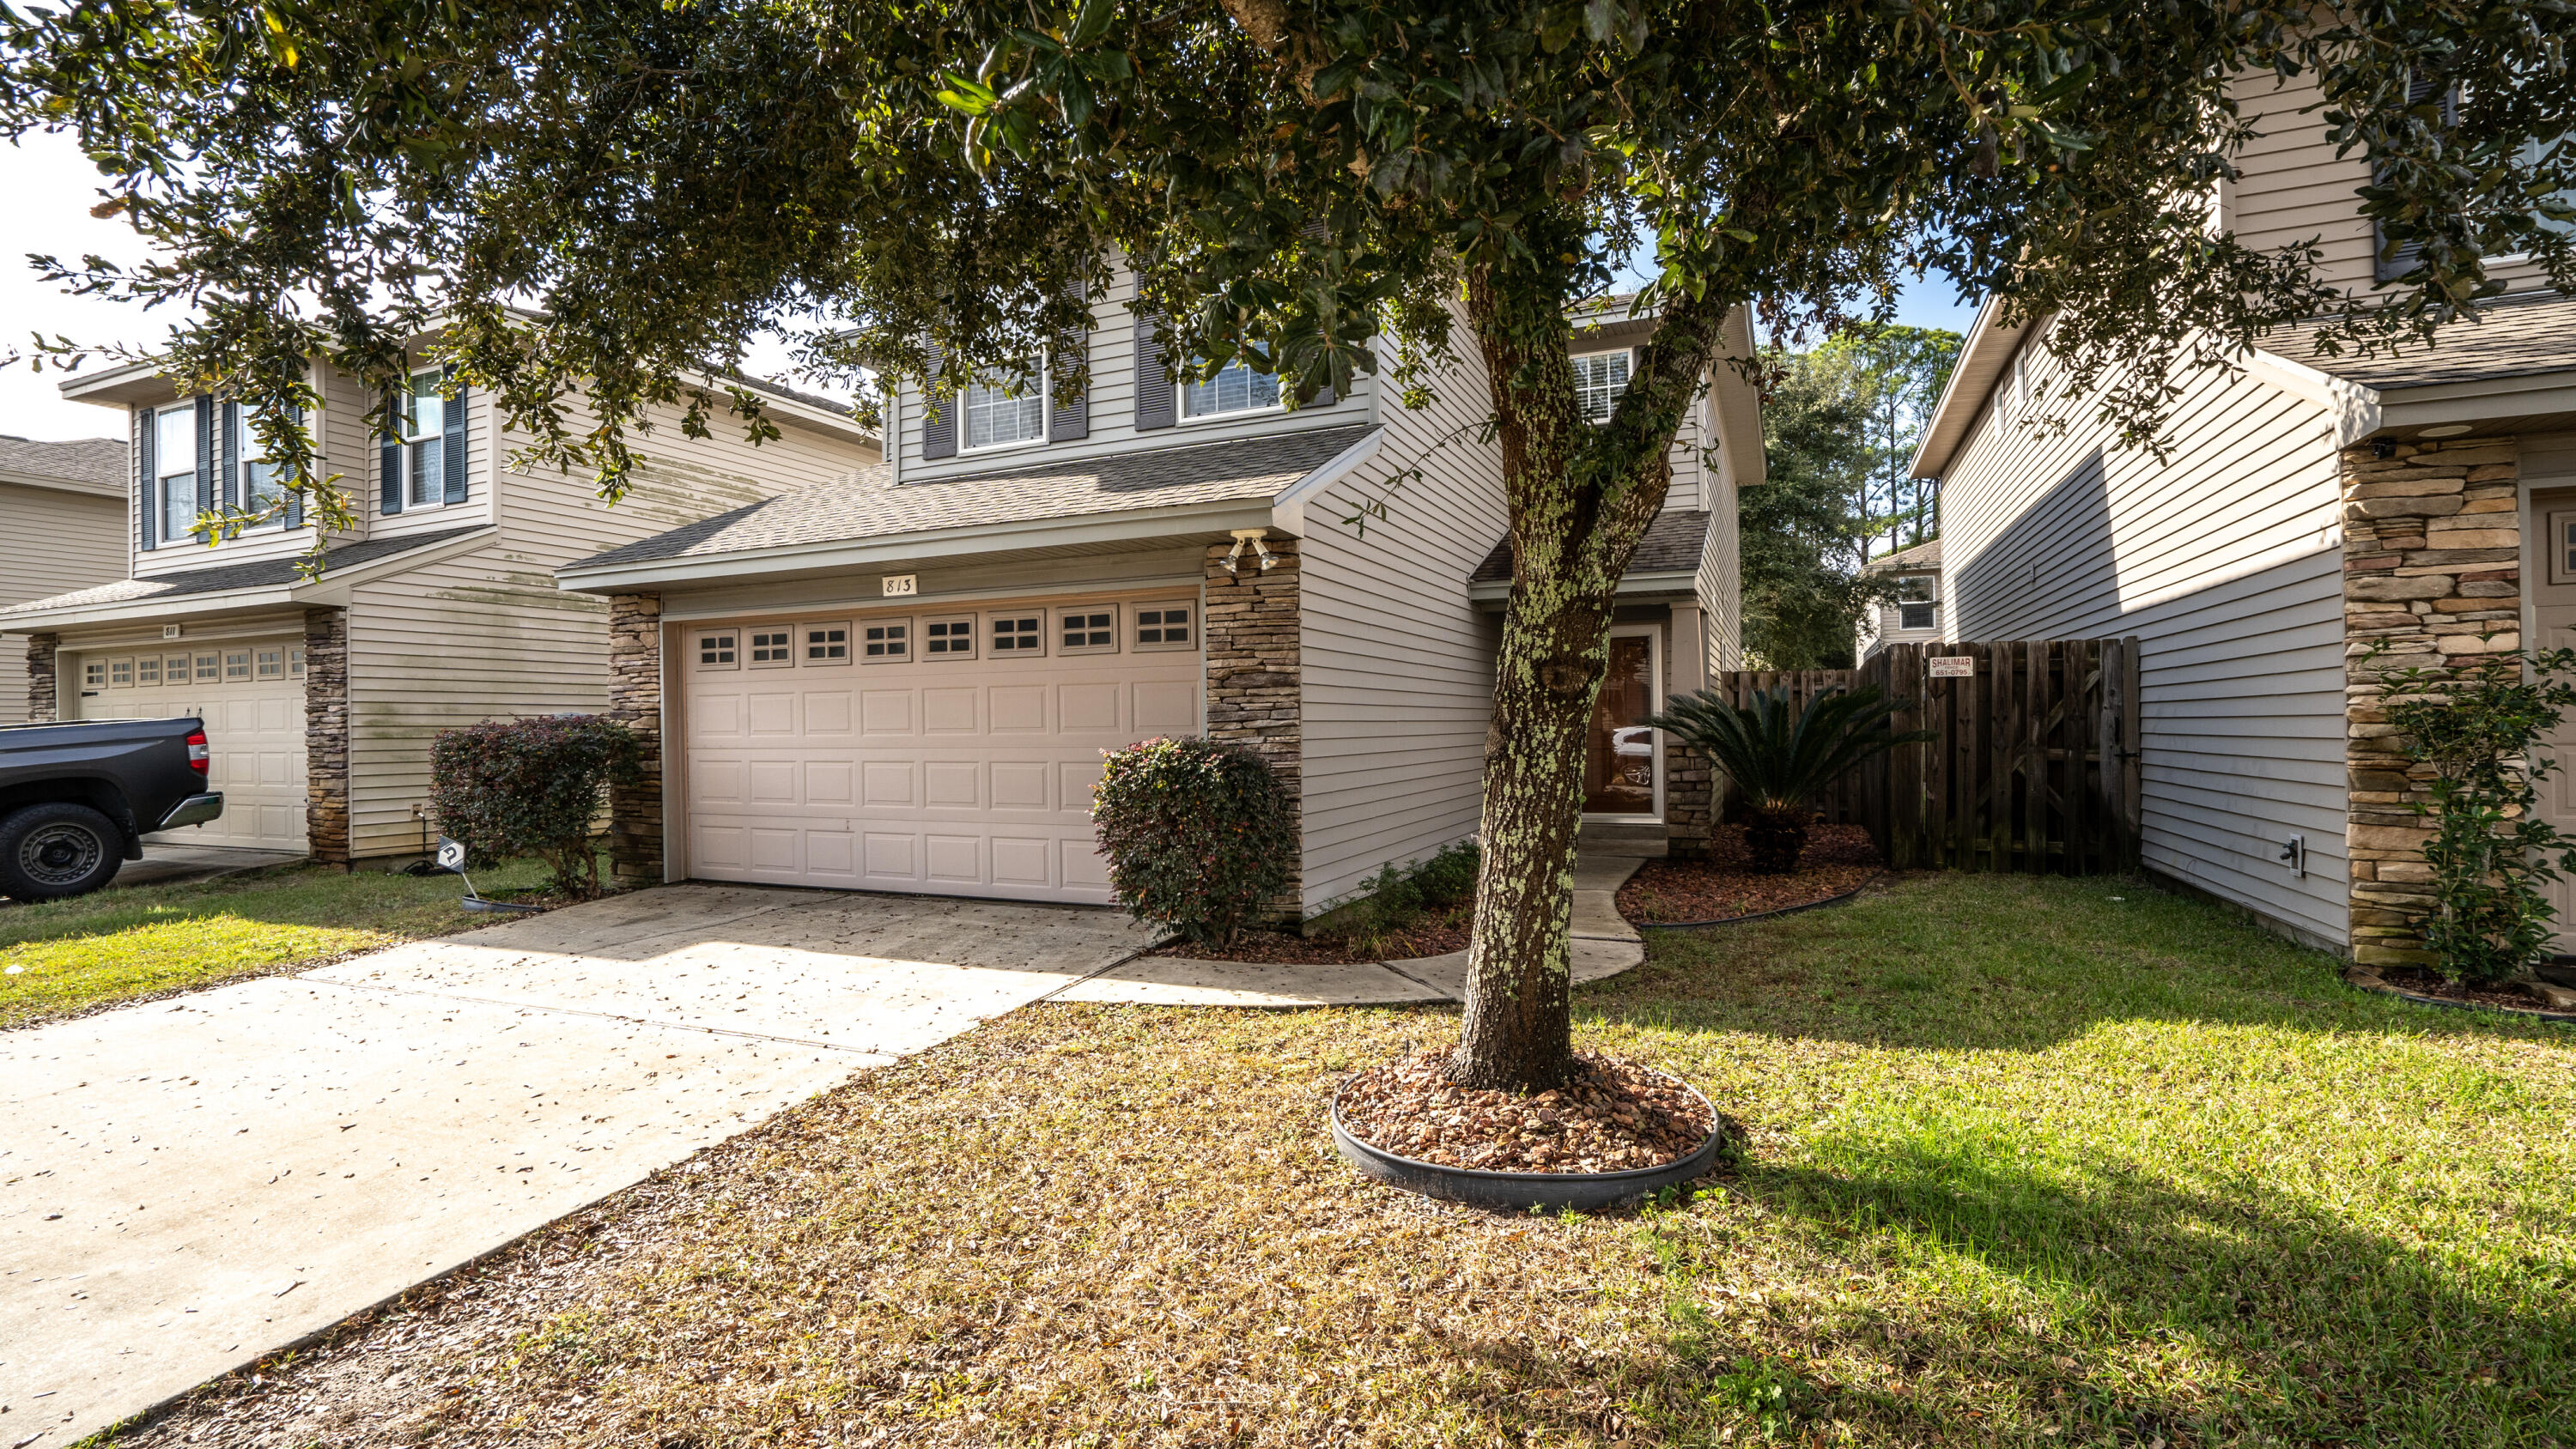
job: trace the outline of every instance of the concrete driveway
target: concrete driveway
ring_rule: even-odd
[[[689,884],[598,902],[449,939],[398,947],[297,976],[269,978],[0,1037],[0,1448],[63,1446],[478,1256],[824,1090],[1050,993],[1143,948],[1147,933],[1112,911]]]

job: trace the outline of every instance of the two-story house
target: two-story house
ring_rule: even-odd
[[[49,443],[0,434],[0,607],[114,580],[126,572],[126,447],[113,437]],[[28,719],[29,685],[24,635],[0,633],[0,725],[23,723]]]
[[[148,363],[68,380],[66,395],[126,413],[131,463],[116,481],[117,581],[0,610],[0,628],[26,637],[34,719],[204,716],[212,743],[211,784],[227,796],[221,819],[174,834],[193,843],[302,851],[329,862],[421,851],[428,829],[429,742],[439,730],[490,718],[602,710],[609,700],[609,632],[606,605],[553,587],[556,565],[770,495],[800,480],[834,478],[881,456],[876,436],[836,404],[762,386],[764,406],[782,436],[756,448],[732,428],[691,440],[675,425],[653,429],[630,497],[612,507],[582,477],[512,466],[524,444],[485,394],[454,387],[425,362],[401,400],[398,436],[376,436],[355,379],[317,365],[318,412],[307,420],[324,475],[355,496],[357,527],[330,537],[319,577],[298,572],[315,530],[297,513],[209,547],[191,528],[219,503],[253,507],[276,499],[275,483],[240,407],[217,397],[182,396]]]
[[[1290,409],[1273,379],[1236,366],[1201,384],[1178,378],[1124,279],[1092,303],[1087,393],[1069,403],[1001,384],[930,399],[907,385],[890,398],[885,462],[585,559],[558,572],[565,589],[608,597],[616,624],[619,710],[662,737],[659,780],[618,800],[614,829],[628,874],[1094,903],[1110,898],[1087,812],[1103,751],[1162,733],[1240,740],[1268,757],[1300,803],[1302,848],[1287,909],[1312,914],[1349,895],[1383,862],[1418,857],[1474,832],[1509,556],[1498,454],[1476,425],[1492,411],[1481,375],[1442,376],[1435,406],[1409,410],[1376,378]],[[1671,498],[1624,579],[1589,781],[1594,814],[1706,834],[1708,772],[1682,767],[1643,721],[1665,698],[1735,659],[1735,489],[1763,476],[1756,399],[1732,368],[1720,366],[1675,449]],[[1618,302],[1577,313],[1576,372],[1594,411],[1605,416],[1652,321]],[[1730,340],[1750,352],[1741,316]]]
[[[2372,962],[2408,960],[2412,916],[2431,901],[2408,780],[2376,704],[2375,645],[2401,662],[2439,664],[2522,643],[2576,644],[2576,299],[2546,289],[2532,266],[2508,258],[2493,269],[2510,286],[2476,325],[2449,328],[2434,346],[2371,359],[2319,356],[2308,328],[2274,333],[2233,372],[2193,375],[2171,413],[2167,459],[2117,447],[2085,397],[2061,397],[2035,326],[2005,326],[1991,304],[1976,322],[1913,469],[1942,479],[1948,637],[1970,639],[2136,635],[2142,643],[2144,855],[2152,870],[2248,907],[2283,933]],[[2315,240],[2329,281],[2362,292],[2412,265],[2383,252],[2355,194],[2370,178],[2365,159],[2336,155],[2312,83],[2246,82],[2242,99],[2262,134],[2219,193],[2218,224],[2257,247]],[[2551,810],[2576,829],[2576,801],[2561,791]]]
[[[1864,662],[1886,644],[1937,642],[1945,638],[1941,581],[1941,542],[1936,538],[1867,563],[1868,573],[1894,576],[1897,590],[1893,598],[1873,605],[1863,619],[1857,632],[1855,660]]]

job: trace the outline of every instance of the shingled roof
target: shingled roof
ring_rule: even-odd
[[[1867,566],[1873,570],[1911,568],[1938,568],[1941,564],[1941,542],[1935,539],[1872,561]]]
[[[567,571],[880,538],[977,525],[1092,516],[1186,504],[1271,499],[1366,436],[1370,428],[1359,425],[1092,457],[1050,465],[1041,453],[992,472],[896,484],[889,466],[877,465],[641,540],[569,565]]]
[[[57,442],[36,441],[9,435],[0,435],[0,479],[38,481],[61,480],[121,491],[127,483],[126,445],[122,440],[102,438]]]
[[[1628,568],[1628,576],[1693,572],[1699,565],[1708,528],[1708,511],[1666,509],[1657,515],[1642,538]],[[1510,537],[1501,538],[1471,578],[1471,584],[1510,582],[1513,566]]]
[[[0,622],[18,613],[136,602],[171,600],[205,594],[255,588],[288,586],[298,582],[299,555],[124,579],[111,584],[19,604],[0,611]],[[483,524],[441,531],[344,544],[330,548],[324,556],[324,579],[332,569],[345,569],[429,547],[481,529]]]
[[[2432,346],[2416,344],[2368,358],[2355,355],[2319,356],[2314,342],[2322,324],[2305,324],[2276,332],[2259,343],[2263,351],[2382,393],[2407,389],[2512,376],[2576,370],[2576,298],[2548,291],[2488,304],[2478,322],[2456,324],[2441,330]]]

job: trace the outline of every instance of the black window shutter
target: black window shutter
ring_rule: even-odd
[[[2381,282],[2395,281],[2414,269],[2420,260],[2421,243],[2409,243],[2390,250],[2383,230],[2374,222],[2374,280]],[[2434,96],[2441,83],[2431,78],[2418,75],[2410,79],[2407,100],[2410,107],[2421,105]],[[2441,122],[2446,128],[2457,124],[2457,91],[2451,90],[2443,94]]]
[[[139,502],[139,547],[147,552],[157,547],[157,501],[154,495],[156,476],[155,452],[158,409],[146,408],[134,414],[141,422],[136,452],[138,468],[136,489]]]
[[[403,476],[404,449],[401,439],[403,397],[399,394],[389,395],[386,428],[380,447],[380,512],[389,516],[402,512],[404,495]]]
[[[1084,391],[1069,402],[1052,402],[1048,436],[1051,443],[1086,439],[1088,434],[1088,383]],[[1088,358],[1089,332],[1088,327],[1077,327],[1056,339],[1053,351],[1056,358]],[[1071,292],[1076,300],[1081,300],[1086,293],[1078,282]]]
[[[1135,404],[1134,427],[1140,431],[1174,427],[1177,420],[1177,399],[1157,329],[1158,317],[1141,307],[1135,311]]]
[[[215,507],[216,493],[216,432],[217,407],[211,395],[200,395],[195,399],[197,509],[200,516],[211,513]]]
[[[304,521],[304,500],[301,492],[288,495],[286,506],[285,526],[290,529],[300,528]],[[301,408],[289,410],[287,421],[289,428],[301,430],[303,423]]]
[[[221,502],[228,507],[237,506],[243,501],[239,492],[239,466],[238,445],[240,412],[238,403],[229,401],[221,405],[218,449]]]
[[[956,405],[954,399],[940,392],[937,375],[942,359],[941,349],[934,343],[928,346],[929,374],[921,390],[923,406],[922,433],[922,455],[925,460],[953,458],[957,451]]]
[[[453,394],[444,400],[443,423],[443,502],[449,504],[463,503],[467,498],[467,387],[460,382],[455,387]]]

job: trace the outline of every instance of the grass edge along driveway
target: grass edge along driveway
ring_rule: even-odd
[[[1231,1012],[1038,1005],[860,1080],[566,1222],[261,1376],[216,1384],[119,1444],[515,1442],[533,1431],[557,1445],[911,1444],[1524,1444],[2531,1445],[2576,1442],[2576,1232],[2564,1196],[2576,1162],[2576,1031],[2368,997],[2341,984],[2332,959],[2261,936],[2216,908],[2112,881],[1918,876],[1854,905],[1692,938],[1655,936],[1647,965],[1578,995],[1581,1042],[1683,1072],[1746,1126],[1751,1146],[1714,1192],[1638,1213],[1514,1218],[1437,1205],[1364,1182],[1332,1157],[1321,1123],[1331,1088],[1355,1066],[1452,1036],[1452,1009]]]
[[[461,909],[462,884],[453,876],[415,877],[386,873],[381,864],[349,871],[302,862],[193,883],[116,888],[73,899],[0,908],[0,1028],[34,1025],[97,1008],[318,962],[348,953],[490,924],[493,918]],[[520,899],[540,889],[545,872],[538,862],[515,860],[478,875],[478,887],[487,894]]]

